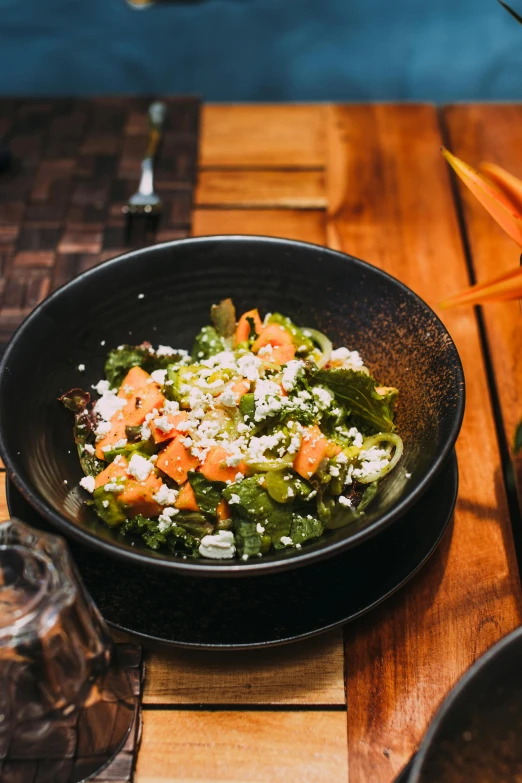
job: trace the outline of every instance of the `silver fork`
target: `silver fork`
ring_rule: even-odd
[[[162,128],[166,113],[166,104],[159,102],[151,103],[148,111],[149,117],[149,137],[147,150],[141,165],[141,177],[138,189],[130,198],[123,208],[123,212],[128,215],[142,214],[147,215],[158,214],[161,210],[161,199],[154,190],[154,172],[153,167],[154,159],[161,136]]]

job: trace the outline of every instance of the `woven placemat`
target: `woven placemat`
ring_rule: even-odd
[[[48,293],[85,270],[132,247],[189,236],[198,153],[199,101],[196,97],[160,98],[168,105],[164,133],[156,165],[155,186],[165,206],[155,231],[127,233],[122,207],[138,185],[141,161],[147,144],[147,109],[153,99],[117,97],[96,99],[0,100],[0,141],[7,144],[13,156],[13,164],[9,170],[0,174],[0,351],[4,348],[16,327]]]

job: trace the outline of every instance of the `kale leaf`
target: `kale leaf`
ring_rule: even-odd
[[[226,485],[224,482],[214,481],[209,481],[201,472],[189,471],[188,475],[188,479],[193,490],[199,507],[206,514],[216,515],[217,511],[217,507],[222,498],[222,492]]]
[[[131,519],[126,520],[120,531],[124,535],[139,535],[151,549],[156,550],[163,548],[167,548],[173,553],[195,558],[199,557],[199,539],[193,536],[182,527],[176,524],[164,531],[160,530],[160,524],[158,519],[151,519],[139,515]]]
[[[340,402],[346,406],[351,417],[358,426],[363,426],[374,432],[390,432],[394,430],[393,417],[393,411],[398,392],[396,389],[390,387],[383,396],[376,391],[376,381],[370,376],[362,372],[349,369],[318,370],[315,376],[315,381],[328,387]]]

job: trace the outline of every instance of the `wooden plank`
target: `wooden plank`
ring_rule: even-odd
[[[240,167],[245,168],[266,167],[322,167],[325,163],[325,126],[324,117],[327,106],[317,105],[273,105],[267,104],[243,105],[207,105],[203,107],[200,150],[200,167]]]
[[[262,209],[198,209],[193,211],[192,222],[192,235],[197,236],[216,234],[240,234],[273,236],[320,244],[325,244],[326,240],[325,230],[326,226],[325,214],[324,210]]]
[[[457,450],[460,467],[460,491],[453,533],[414,582],[382,608],[346,628],[346,652],[350,783],[389,783],[415,749],[442,698],[478,655],[521,622],[520,590],[495,433],[476,320],[471,310],[442,314],[462,356],[467,379],[467,411]],[[329,243],[364,258],[397,276],[434,306],[449,292],[466,285],[468,280],[448,172],[439,152],[441,141],[435,110],[428,105],[338,107],[330,111],[330,190]]]
[[[343,783],[347,782],[346,714],[342,712],[240,712],[145,711],[142,744],[137,763],[136,783],[200,783],[214,781],[225,783],[325,783]]]
[[[195,206],[222,206],[250,208],[263,207],[291,208],[298,209],[325,208],[327,204],[323,172],[317,171],[279,171],[275,170],[251,171],[212,171],[200,171],[195,196]]]
[[[487,105],[455,106],[447,108],[444,113],[450,147],[456,154],[475,166],[486,160],[497,163],[517,176],[522,178],[522,126],[522,107],[511,105]],[[497,387],[507,442],[512,444],[515,427],[522,416],[520,393],[522,386],[522,363],[520,359],[520,330],[521,314],[518,302],[488,303],[483,309],[491,357],[497,381]],[[515,268],[519,263],[520,250],[497,225],[475,198],[463,186],[459,188],[472,259],[477,281],[481,281]]]
[[[345,704],[342,631],[335,632],[298,644],[258,651],[246,651],[231,657],[230,653],[171,650],[164,647],[152,651],[148,660],[144,702],[150,704]]]

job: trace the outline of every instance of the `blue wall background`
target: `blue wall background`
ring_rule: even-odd
[[[122,0],[0,0],[0,95],[43,95],[129,93],[198,93],[210,101],[359,100],[430,100],[438,102],[479,99],[522,99],[522,28],[493,0],[217,0],[159,5],[146,10],[133,10]]]

